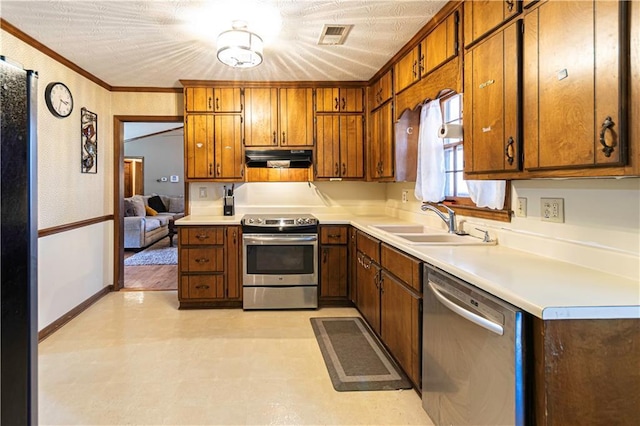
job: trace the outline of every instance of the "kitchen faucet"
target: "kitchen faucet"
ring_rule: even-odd
[[[437,205],[446,209],[448,213],[448,217],[444,214],[438,209],[434,206],[430,204],[424,204],[420,207],[422,211],[430,210],[434,212],[447,224],[449,229],[448,232],[454,234],[459,234],[457,229],[456,216],[454,211],[444,204],[441,203]]]

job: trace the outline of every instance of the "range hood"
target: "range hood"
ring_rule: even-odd
[[[262,150],[251,150],[247,149],[245,152],[245,160],[247,167],[260,168],[309,168],[312,163],[312,150],[282,150],[278,149]]]

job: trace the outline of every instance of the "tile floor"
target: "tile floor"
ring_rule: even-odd
[[[335,308],[313,311],[178,310],[175,291],[129,292],[110,293],[39,345],[39,423],[45,425],[283,425],[433,425],[422,408],[419,396],[413,391],[337,392],[333,389],[309,321],[314,316],[357,316],[355,309]]]

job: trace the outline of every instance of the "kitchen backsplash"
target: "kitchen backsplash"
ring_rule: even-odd
[[[512,211],[518,197],[527,197],[527,218],[513,217],[510,223],[458,216],[464,230],[477,234],[476,227],[488,230],[492,238],[497,238],[500,245],[533,253],[631,278],[640,280],[640,178],[621,179],[537,180],[512,182]],[[371,215],[386,214],[444,229],[444,224],[435,214],[420,211],[420,203],[413,195],[414,183],[321,182],[297,183],[242,183],[235,186],[237,215],[250,211],[277,211],[284,208],[301,212],[346,212]],[[222,215],[223,183],[195,183],[190,185],[191,215]],[[542,197],[563,198],[565,223],[542,222],[540,218],[540,201]],[[407,203],[402,202],[403,190],[409,191]],[[201,189],[206,197],[200,197]]]

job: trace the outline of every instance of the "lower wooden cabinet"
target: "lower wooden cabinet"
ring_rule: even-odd
[[[357,279],[356,283],[358,296],[356,305],[364,318],[375,332],[380,336],[380,290],[379,285],[380,273],[380,267],[371,258],[359,251],[357,252],[358,260]]]
[[[240,252],[241,227],[237,226],[180,226],[178,236],[178,296],[181,308],[234,307],[241,307]]]
[[[326,305],[349,305],[348,280],[348,226],[341,225],[337,226],[333,226],[321,225],[320,230],[319,266],[320,280],[320,303]]]

